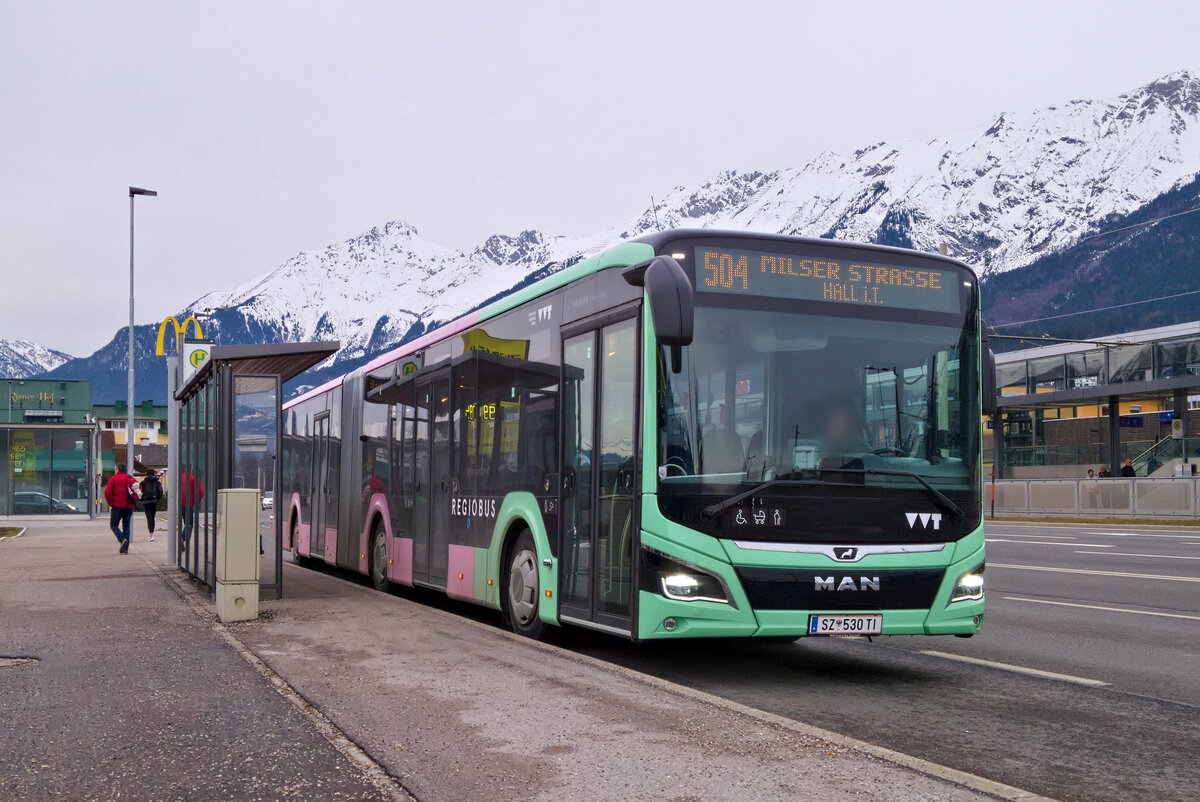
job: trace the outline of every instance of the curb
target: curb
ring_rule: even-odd
[[[787,730],[799,735],[817,738],[839,747],[864,754],[975,791],[1013,802],[1058,802],[1052,798],[945,766],[798,721],[764,711],[708,693],[543,642],[529,639],[507,630],[436,608],[420,605],[424,609],[448,618],[562,658],[622,676],[660,691],[665,691],[747,717],[762,723]],[[377,593],[372,589],[330,574],[324,575],[366,593]]]
[[[139,556],[192,610],[216,634],[232,648],[278,693],[285,699],[345,758],[362,773],[372,785],[394,802],[417,802],[416,798],[394,777],[313,704],[305,698],[249,648],[216,617],[215,610],[207,603],[199,600],[187,586],[181,583],[179,573],[164,569],[174,569],[174,565],[158,565],[139,551]]]
[[[547,643],[530,639],[507,630],[426,605],[419,605],[422,609],[563,659],[615,674],[656,690],[670,693],[748,718],[763,724],[802,736],[819,739],[837,747],[864,755],[998,799],[1013,802],[1058,802],[1052,798],[945,766],[746,705]],[[197,614],[212,622],[213,629],[257,669],[285,697],[292,698],[278,686],[281,684],[328,727],[333,728],[349,743],[348,738],[313,705],[298,694],[231,631],[215,619],[215,609],[211,604],[197,600],[171,575],[161,567],[152,565],[155,571],[193,607]],[[355,744],[355,749],[384,775],[393,788],[400,788],[404,795],[398,799],[416,800],[399,782]],[[368,594],[376,591],[332,574],[323,574],[349,587]],[[312,715],[301,709],[312,721]]]

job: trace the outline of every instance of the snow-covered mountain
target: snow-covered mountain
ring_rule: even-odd
[[[1193,181],[1200,172],[1200,75],[1184,69],[1112,99],[1084,100],[1022,112],[1005,112],[971,130],[927,142],[876,143],[845,154],[825,152],[805,165],[764,172],[724,172],[698,186],[678,186],[632,219],[585,237],[566,237],[533,230],[492,237],[471,251],[426,242],[412,226],[397,220],[317,252],[302,252],[278,267],[229,291],[213,292],[194,301],[188,311],[219,310],[205,325],[205,333],[223,343],[340,340],[344,348],[334,359],[341,370],[449,320],[527,280],[566,266],[616,241],[661,228],[687,227],[743,229],[896,245],[931,251],[941,243],[987,278],[1066,251],[1088,235],[1108,228]],[[119,365],[124,358],[115,351],[78,371]],[[57,372],[77,371],[73,362]]]
[[[355,358],[401,342],[416,325],[419,331],[431,323],[448,321],[479,304],[482,300],[509,289],[536,270],[576,260],[582,250],[597,250],[603,243],[586,244],[529,230],[515,236],[495,235],[469,253],[424,241],[410,224],[395,221],[315,253],[302,252],[269,273],[230,291],[203,296],[191,305],[192,310],[233,309],[252,328],[279,341],[341,340],[343,348],[338,361]],[[230,315],[216,314],[212,327],[219,337],[229,334]]]
[[[231,290],[198,298],[191,308],[234,308],[253,331],[282,340],[341,339],[344,349],[338,360],[353,359],[395,344],[432,323],[449,320],[537,271],[569,264],[614,241],[662,227],[733,228],[883,243],[934,251],[941,242],[985,275],[1008,270],[1069,246],[1110,219],[1134,211],[1200,173],[1200,75],[1181,70],[1111,100],[1080,100],[1025,112],[1005,112],[975,129],[925,143],[876,143],[847,154],[824,153],[803,167],[763,172],[724,172],[699,186],[677,187],[630,222],[578,240],[529,230],[515,236],[495,235],[470,253],[425,241],[410,224],[395,221],[318,252],[299,254],[271,272]],[[227,319],[218,317],[222,337],[229,333]]]
[[[52,370],[74,358],[63,352],[47,349],[31,342],[18,340],[0,340],[0,377],[20,379],[36,375]]]
[[[749,229],[900,245],[934,251],[941,242],[985,275],[1026,265],[1038,257],[1070,245],[1110,217],[1127,214],[1200,173],[1200,75],[1186,70],[1175,72],[1134,91],[1106,100],[1080,100],[1025,112],[1005,112],[972,130],[924,143],[875,143],[848,154],[824,153],[803,167],[767,172],[725,173],[697,188],[678,187],[665,197],[657,218],[662,227],[691,226]],[[633,236],[655,227],[650,209],[626,232]]]

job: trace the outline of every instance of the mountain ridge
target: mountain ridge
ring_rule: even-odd
[[[1200,175],[1200,76],[1182,69],[1113,99],[1083,100],[1021,112],[1006,111],[971,130],[922,143],[874,143],[844,155],[826,151],[801,167],[764,172],[724,171],[697,185],[676,187],[627,222],[585,237],[568,237],[531,228],[516,234],[495,234],[473,248],[463,250],[425,241],[413,225],[397,219],[318,250],[304,252],[230,290],[207,293],[189,305],[188,312],[217,309],[204,331],[219,342],[278,342],[338,339],[344,349],[321,367],[320,375],[345,370],[515,288],[593,254],[605,246],[660,228],[730,228],[887,244],[932,251],[945,241],[952,255],[969,263],[988,281],[1075,247],[1083,237],[1104,230]],[[117,351],[86,359],[96,369],[113,369],[125,356]],[[79,360],[56,369],[55,374],[88,368]],[[125,392],[112,382],[101,382],[108,392]]]

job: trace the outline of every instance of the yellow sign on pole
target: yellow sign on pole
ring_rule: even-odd
[[[174,316],[168,316],[160,325],[158,333],[156,349],[156,355],[160,356],[164,355],[164,339],[168,324],[172,325],[174,329],[177,341],[182,336],[186,336],[187,328],[189,323],[193,324],[196,333],[194,338],[202,340],[203,336],[199,322],[192,316],[187,316],[181,325]]]

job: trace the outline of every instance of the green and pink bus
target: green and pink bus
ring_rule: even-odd
[[[376,587],[421,586],[495,609],[519,633],[538,638],[547,626],[576,625],[639,640],[685,637],[771,637],[975,634],[984,619],[984,537],[982,520],[981,415],[994,393],[994,369],[981,324],[978,281],[966,264],[935,254],[818,239],[707,230],[672,230],[621,242],[426,334],[284,405],[282,493],[276,504],[293,558],[368,574]]]

